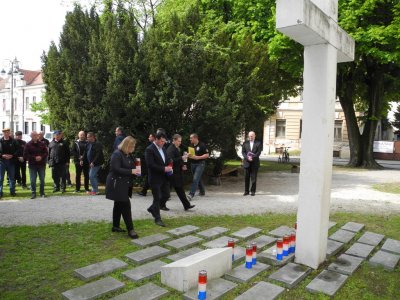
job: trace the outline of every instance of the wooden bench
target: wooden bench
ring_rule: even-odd
[[[227,175],[232,176],[238,176],[239,168],[237,167],[230,167],[223,169],[221,172],[221,176]]]

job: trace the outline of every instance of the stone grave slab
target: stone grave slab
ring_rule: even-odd
[[[335,255],[343,249],[344,245],[345,244],[337,241],[336,241],[328,239],[327,244],[327,252],[326,250],[327,258],[328,258],[334,255]]]
[[[207,300],[210,300],[219,299],[228,293],[232,290],[237,286],[237,284],[227,280],[220,278],[218,278],[207,282]],[[197,286],[191,289],[183,295],[183,299],[188,300],[197,300],[198,298],[198,288]]]
[[[169,294],[169,291],[155,284],[151,283],[148,283],[144,285],[127,292],[123,294],[117,296],[111,299],[112,300],[128,300],[137,299],[156,300],[160,298]]]
[[[355,256],[363,258],[367,259],[366,258],[368,257],[375,247],[370,245],[359,243],[356,242],[345,252],[346,254]]]
[[[398,240],[391,239],[387,239],[383,245],[382,246],[381,250],[383,251],[390,252],[390,253],[400,255],[400,241]]]
[[[356,233],[345,230],[340,229],[334,233],[330,236],[329,235],[329,239],[341,242],[346,244],[348,243],[355,237]]]
[[[285,284],[288,288],[292,288],[294,287],[301,281],[311,272],[311,268],[301,265],[293,263],[288,263],[288,264],[284,266],[275,272],[270,275],[269,278],[280,282]]]
[[[75,275],[79,278],[85,281],[88,281],[92,279],[112,272],[118,269],[120,269],[128,266],[128,264],[118,259],[114,258],[107,260],[97,263],[84,267],[74,270]]]
[[[294,260],[295,255],[292,253],[287,256],[286,256],[280,261],[276,259],[276,246],[274,245],[266,250],[261,252],[257,254],[257,260],[274,266],[282,266]]]
[[[170,236],[163,234],[156,234],[152,235],[137,239],[133,240],[132,239],[132,243],[138,246],[145,247],[151,246],[157,244],[158,244],[162,241],[169,239],[170,239]]]
[[[239,296],[234,299],[237,300],[273,300],[280,296],[285,290],[284,288],[267,282],[261,281],[254,286]]]
[[[125,284],[111,277],[106,277],[106,278],[92,282],[76,288],[67,291],[62,293],[63,297],[67,299],[73,300],[80,299],[80,300],[93,299],[101,296],[113,291],[115,291],[123,287]]]
[[[206,239],[210,239],[220,235],[228,231],[229,231],[229,229],[222,227],[215,227],[208,229],[197,233],[197,234]]]
[[[241,239],[246,239],[250,238],[254,236],[262,230],[262,229],[251,227],[247,227],[233,233],[232,234],[233,236],[238,238]]]
[[[371,257],[369,261],[369,264],[373,266],[381,266],[388,270],[394,270],[400,259],[400,255],[398,255],[380,250]]]
[[[207,270],[207,279],[210,280],[220,277],[232,269],[232,253],[230,248],[217,248],[213,249],[207,249],[195,254],[161,267],[161,283],[182,292],[186,292],[191,289],[198,286],[198,275],[200,270]]]
[[[337,225],[337,223],[332,221],[329,221],[328,226],[328,230]]]
[[[166,257],[169,259],[173,261],[176,261],[192,255],[202,251],[204,250],[197,247],[193,247],[183,251],[181,251],[175,254]]]
[[[256,242],[257,244],[257,249],[259,249],[263,248],[268,245],[272,244],[276,242],[277,238],[268,236],[266,235],[262,235],[258,237],[251,240],[250,243],[252,242]]]
[[[243,247],[239,246],[235,246],[234,251],[234,262],[238,261],[242,259],[246,256],[246,249]]]
[[[202,245],[205,246],[207,248],[218,248],[227,247],[228,241],[231,237],[226,236],[222,236],[218,238],[210,241]],[[239,240],[236,238],[232,238],[235,242],[235,243]]]
[[[186,225],[181,227],[176,228],[166,231],[168,233],[175,236],[182,236],[196,231],[200,229],[199,227],[190,225]]]
[[[242,264],[232,270],[224,275],[224,278],[232,281],[240,283],[247,282],[256,276],[260,273],[270,268],[272,266],[258,262],[256,263],[258,264],[253,265],[251,269],[247,269],[244,264]]]
[[[190,235],[165,243],[165,245],[179,250],[184,248],[192,246],[199,243],[203,241],[203,239],[192,235]]]
[[[365,226],[366,225],[358,223],[352,222],[347,222],[346,224],[341,227],[341,229],[357,233],[361,231]]]
[[[344,284],[348,277],[349,276],[332,271],[328,270],[324,270],[305,287],[309,292],[316,293],[320,292],[330,296],[333,296]]]
[[[371,232],[366,231],[360,238],[359,238],[357,242],[370,245],[372,246],[376,246],[380,244],[384,238],[384,235]]]
[[[338,257],[336,261],[329,265],[328,270],[334,271],[345,275],[350,275],[354,273],[364,260],[363,258],[353,256],[345,254],[343,254]]]
[[[162,266],[166,265],[167,264],[159,260],[155,261],[151,262],[127,271],[123,272],[122,274],[129,279],[136,282],[145,279],[149,278],[160,272]]]
[[[153,246],[148,248],[147,248],[130,253],[126,254],[125,256],[132,261],[136,263],[141,264],[161,257],[166,255],[170,253],[170,250],[159,246]]]
[[[269,234],[270,234],[277,237],[283,237],[285,235],[291,234],[294,230],[294,228],[291,228],[287,226],[281,226],[269,232]]]

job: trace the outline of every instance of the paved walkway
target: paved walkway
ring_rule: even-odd
[[[257,194],[253,197],[249,196],[243,197],[243,176],[223,178],[221,186],[206,186],[207,196],[203,197],[195,197],[192,203],[197,206],[191,211],[185,212],[175,192],[171,192],[172,198],[167,204],[171,211],[162,213],[163,218],[198,215],[227,215],[260,214],[268,212],[279,213],[294,213],[297,208],[298,178],[299,174],[294,174],[282,172],[269,172],[260,174]],[[25,200],[6,200],[0,201],[0,226],[24,225],[36,225],[48,223],[80,222],[91,221],[111,221],[113,201],[108,200],[103,196],[85,196],[72,197],[52,196],[43,199]],[[331,211],[350,211],[377,214],[400,214],[400,195],[379,192],[371,188],[374,183],[398,182],[400,171],[392,170],[366,171],[360,170],[354,171],[338,170],[333,173],[331,200]],[[151,194],[146,197],[134,196],[132,202],[133,219],[148,219],[152,217],[146,210],[152,200]]]

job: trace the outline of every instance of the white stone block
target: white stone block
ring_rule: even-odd
[[[207,270],[207,280],[209,281],[213,279],[221,277],[232,269],[232,248],[215,248],[213,249],[208,249],[161,267],[161,283],[182,292],[186,292],[192,288],[196,287],[198,284],[198,276],[200,270]]]

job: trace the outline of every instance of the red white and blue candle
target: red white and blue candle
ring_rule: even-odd
[[[228,247],[231,247],[232,249],[232,263],[234,260],[234,251],[235,243],[233,239],[229,239],[228,242]]]
[[[198,288],[198,300],[206,300],[207,296],[206,294],[207,276],[207,272],[204,270],[200,271],[199,270]]]
[[[290,253],[295,253],[296,243],[296,234],[294,231],[292,234],[291,232],[290,241]]]
[[[255,242],[253,242],[251,243],[252,247],[252,264],[255,265],[257,260],[257,243]]]
[[[278,238],[277,240],[276,247],[276,258],[278,261],[282,261],[283,257],[283,240],[282,238]]]
[[[252,262],[253,258],[253,246],[251,245],[247,245],[246,248],[246,258],[245,267],[249,269],[251,269],[253,264]]]
[[[283,257],[288,256],[289,252],[289,241],[290,239],[288,235],[285,235],[283,238]]]

